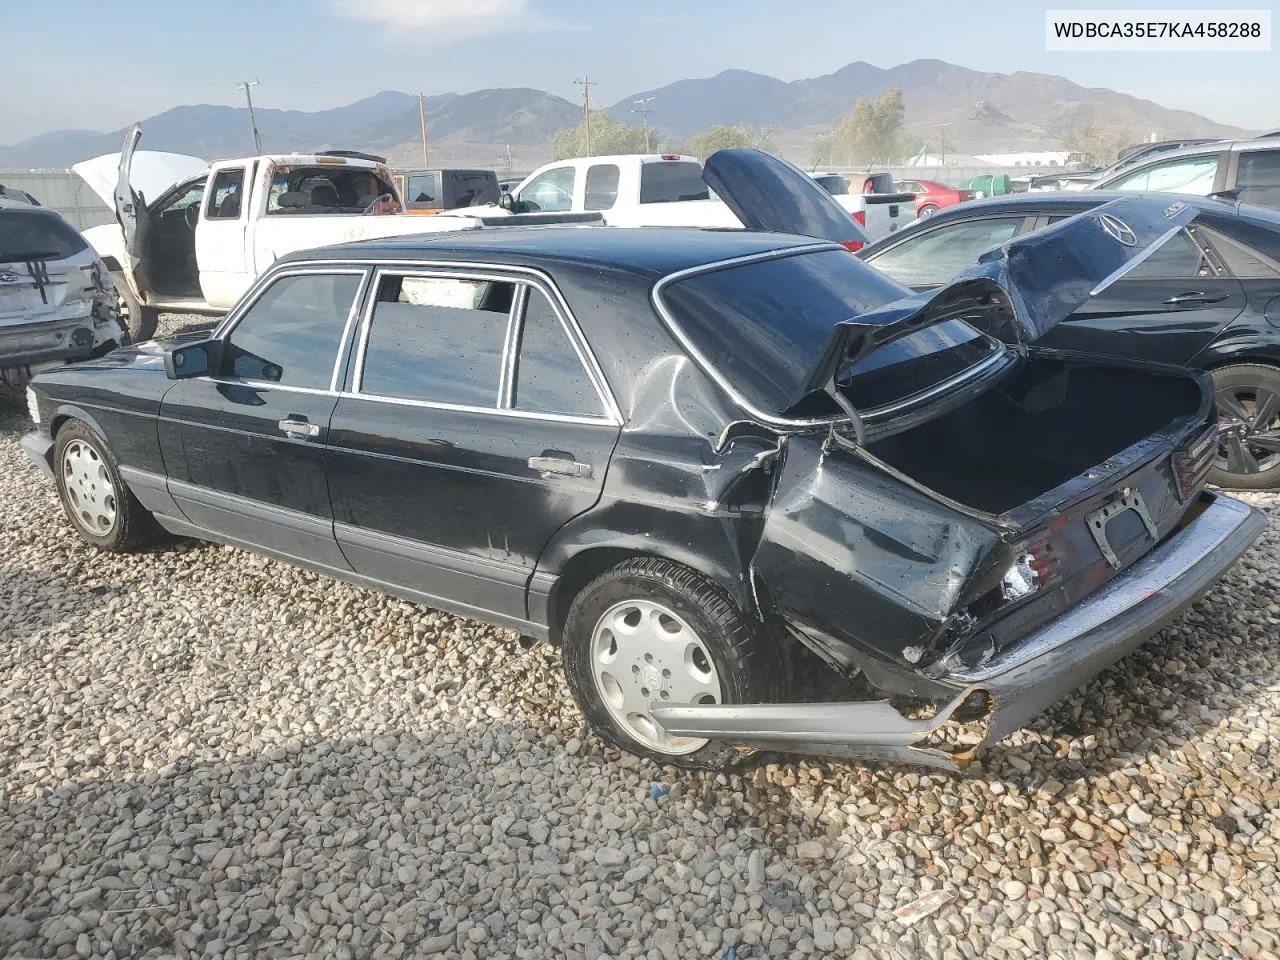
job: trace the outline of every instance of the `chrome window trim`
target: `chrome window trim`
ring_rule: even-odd
[[[348,391],[340,391],[337,395],[339,399],[345,399],[455,412],[497,415],[517,419],[521,419],[618,427],[622,424],[603,417],[591,417],[521,411],[509,408],[454,404],[442,402],[356,393]]]
[[[516,358],[523,327],[524,308],[528,298],[529,285],[522,282],[517,285],[503,346],[497,407],[504,409],[511,409],[513,403],[516,371],[518,363]]]
[[[546,273],[529,267],[478,262],[435,260],[410,261],[364,260],[341,260],[345,264],[371,265],[375,268],[373,283],[361,322],[360,339],[352,381],[353,390],[342,394],[362,399],[394,401],[436,409],[515,413],[500,407],[475,407],[431,401],[384,397],[359,392],[378,281],[384,275],[440,276],[444,278],[489,280],[536,286],[547,296],[560,318],[597,394],[605,413],[599,418],[549,414],[545,415],[521,414],[531,419],[549,419],[566,422],[608,423],[622,427],[624,420],[613,393],[576,319],[558,287]]]
[[[684,269],[665,276],[654,285],[651,295],[653,306],[673,335],[699,367],[746,413],[764,424],[784,430],[800,430],[826,426],[848,419],[843,413],[812,419],[792,419],[766,413],[747,401],[725,376],[697,349],[663,301],[662,294],[668,285],[689,277],[752,263],[833,250],[844,251],[843,247],[835,243],[821,242],[812,244],[734,258]],[[863,423],[871,423],[927,401],[944,390],[953,388],[983,373],[1008,354],[1008,347],[997,340],[998,347],[990,357],[926,390],[894,403],[858,412]]]

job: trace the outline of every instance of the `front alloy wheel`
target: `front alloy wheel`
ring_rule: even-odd
[[[74,439],[63,448],[60,464],[69,516],[81,530],[96,537],[107,537],[112,533],[118,521],[117,492],[103,460],[96,450],[83,440]]]

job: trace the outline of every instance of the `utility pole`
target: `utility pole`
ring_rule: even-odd
[[[259,134],[256,124],[254,109],[251,97],[250,88],[259,84],[257,79],[252,80],[239,83],[238,85],[245,93],[254,144],[255,156],[261,154],[261,147]]]
[[[645,143],[645,149],[646,153],[651,152],[649,127],[648,120],[648,116],[651,111],[647,105],[657,98],[650,96],[632,102],[641,109],[631,110],[631,113],[641,115],[643,124]]]
[[[421,135],[423,159],[423,164],[424,168],[428,166],[428,146],[427,123],[425,117],[425,113],[424,98],[422,92],[419,92],[418,99],[420,118]]]
[[[951,122],[941,122],[936,125],[940,128],[939,139],[940,160],[945,167],[946,152],[950,146],[948,133],[948,129],[951,125]]]
[[[575,84],[580,85],[583,90],[583,108],[586,154],[591,157],[590,110],[590,86],[596,85],[599,81],[593,81],[585,74],[583,78],[575,80]]]

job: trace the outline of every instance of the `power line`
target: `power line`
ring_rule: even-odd
[[[636,100],[632,103],[641,109],[629,111],[634,114],[640,114],[642,118],[645,142],[645,149],[646,153],[650,152],[650,133],[648,119],[649,113],[652,112],[647,105],[657,98],[654,95]]]
[[[591,155],[590,110],[590,87],[599,82],[590,80],[589,76],[585,75],[580,79],[576,79],[574,83],[581,86],[583,91],[583,107],[586,153],[587,157]]]
[[[259,80],[255,79],[250,81],[244,81],[237,84],[245,93],[254,145],[255,156],[262,154],[259,133],[257,128],[253,105],[251,97],[250,88],[259,84]]]

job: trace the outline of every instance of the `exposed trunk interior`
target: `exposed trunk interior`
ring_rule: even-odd
[[[931,489],[974,508],[997,514],[1006,512],[1076,476],[1169,424],[1178,417],[1195,414],[1201,403],[1200,387],[1191,377],[1119,367],[1095,366],[1049,359],[1031,359],[998,386],[965,405],[917,427],[870,443],[869,452]]]

